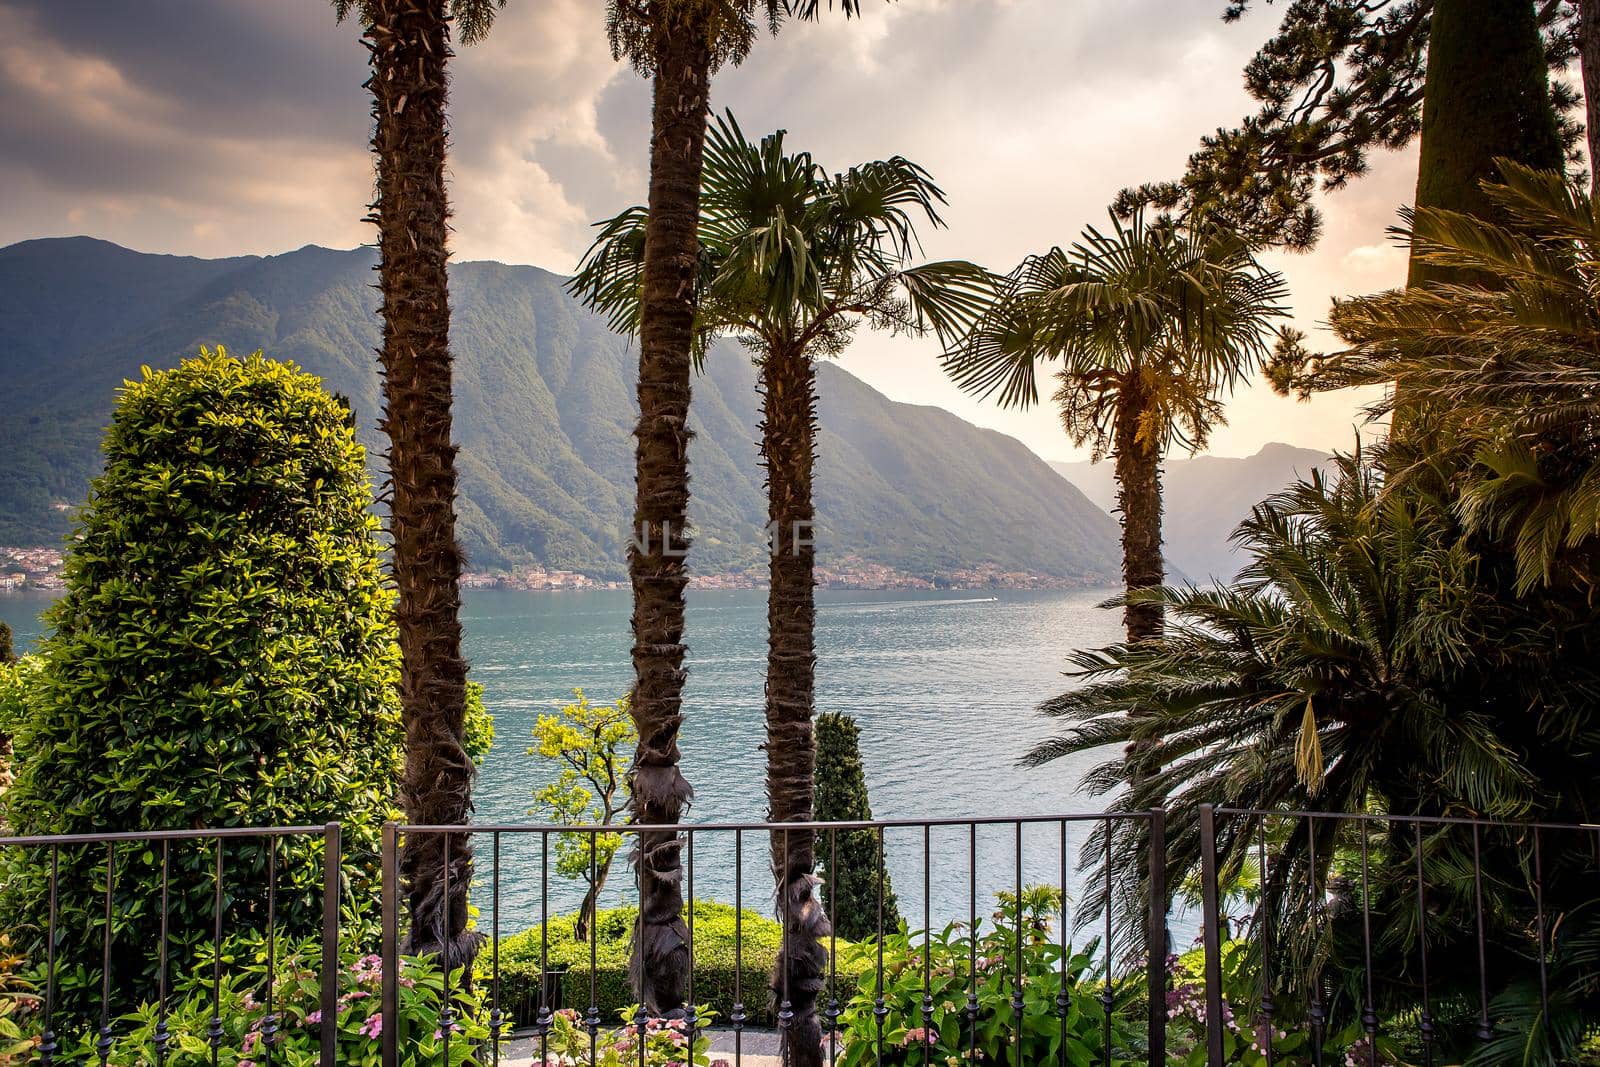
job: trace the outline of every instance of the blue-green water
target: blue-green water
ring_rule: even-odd
[[[1106,590],[1059,592],[868,592],[819,590],[817,685],[819,709],[848,712],[858,718],[874,813],[884,819],[1092,813],[1103,803],[1078,788],[1089,759],[1024,771],[1015,761],[1052,726],[1032,709],[1066,685],[1061,675],[1069,651],[1115,640],[1119,614],[1097,608]],[[531,796],[548,772],[526,750],[535,717],[562,705],[579,685],[597,702],[619,696],[628,684],[629,598],[625,591],[539,593],[473,590],[465,602],[466,645],[474,677],[484,684],[498,734],[475,791],[479,821],[532,822]],[[765,592],[759,591],[692,590],[687,635],[691,651],[682,746],[685,772],[697,792],[690,819],[697,822],[760,821],[765,813],[762,702],[765,647]],[[966,828],[932,832],[931,905],[935,918],[964,915],[968,895]],[[502,921],[514,929],[537,919],[538,839],[502,839]],[[888,864],[914,926],[921,917],[922,831],[891,832]],[[697,843],[697,892],[732,901],[731,843],[721,834]],[[981,896],[1014,880],[1014,831],[995,827],[979,835]],[[1039,826],[1024,834],[1025,877],[1030,881],[1059,880],[1059,827]],[[12,625],[21,645],[38,636],[42,595],[0,595],[0,617]],[[746,844],[745,902],[755,906],[768,902],[761,841],[751,834]],[[574,888],[553,883],[553,903],[573,901]],[[619,868],[613,880],[616,894],[626,895],[627,874]]]

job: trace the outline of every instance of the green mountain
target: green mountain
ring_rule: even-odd
[[[168,367],[203,344],[293,359],[351,399],[377,467],[374,253],[309,247],[281,255],[213,260],[143,254],[86,237],[28,241],[0,249],[0,375],[8,385],[0,422],[0,544],[50,544],[61,538],[99,463],[98,442],[117,387],[143,364]],[[632,497],[635,350],[565,294],[560,276],[532,267],[470,261],[451,268],[463,538],[472,566],[483,570],[531,562],[619,578]],[[1018,442],[937,409],[893,402],[831,363],[819,371],[818,541],[824,563],[853,556],[923,576],[977,565],[1089,580],[1113,575],[1117,568],[1115,524]],[[696,383],[691,454],[697,573],[743,570],[760,563],[765,496],[757,454],[757,396],[749,357],[732,345],[713,351]]]
[[[1250,515],[1252,506],[1287,486],[1292,481],[1328,464],[1329,453],[1274,442],[1264,445],[1255,455],[1244,457],[1195,456],[1168,460],[1164,465],[1164,553],[1177,578],[1204,582],[1216,577],[1227,581],[1236,575],[1243,562],[1228,541],[1235,527]],[[1116,489],[1111,462],[1054,462],[1049,465],[1108,514],[1116,507]]]

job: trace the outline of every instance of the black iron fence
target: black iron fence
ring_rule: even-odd
[[[1206,1064],[1247,1062],[1373,1067],[1399,1063],[1566,1064],[1600,1061],[1600,826],[1437,817],[1238,809],[1204,806],[1199,811]]]
[[[1600,999],[1600,826],[1202,808],[1198,884],[1170,885],[1164,813],[941,820],[615,827],[386,825],[378,853],[353,855],[340,825],[0,838],[9,878],[27,868],[42,888],[31,913],[5,930],[36,963],[9,988],[0,973],[0,1062],[265,1066],[282,1063],[481,1064],[745,1064],[770,1055],[792,1064],[1223,1064],[1582,1063]],[[616,882],[627,888],[628,839],[644,831],[674,843],[656,861],[681,870],[686,1003],[658,1018],[631,1004],[626,966],[637,908],[603,908],[577,938],[559,856],[583,855],[596,879],[604,835],[621,834]],[[476,851],[472,890],[485,943],[472,970],[443,971],[411,956],[398,860],[408,838],[470,834]],[[819,972],[782,967],[800,929],[772,877],[791,847],[813,849],[819,866],[812,906],[855,885],[856,936],[827,933]],[[1167,927],[1194,925],[1181,900],[1195,894],[1201,947],[1172,950]],[[1117,870],[1110,830],[1137,829],[1142,853]],[[31,1039],[20,1053],[4,1037],[9,1024]]]

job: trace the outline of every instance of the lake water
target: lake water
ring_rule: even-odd
[[[874,814],[883,818],[945,818],[1065,814],[1098,811],[1104,802],[1081,791],[1080,779],[1093,758],[1024,771],[1016,760],[1052,728],[1033,708],[1066,686],[1061,674],[1070,650],[1107,644],[1119,637],[1119,613],[1096,607],[1110,591],[886,592],[818,590],[818,709],[850,713],[858,719]],[[472,589],[465,601],[466,650],[496,722],[497,738],[475,790],[480,821],[529,822],[532,792],[549,774],[526,750],[537,714],[559,708],[580,685],[595,702],[616,698],[628,685],[629,596],[626,591],[536,593]],[[686,638],[691,648],[682,746],[685,772],[697,794],[690,818],[695,822],[759,821],[764,817],[763,687],[765,636],[765,591],[692,590]],[[931,909],[936,920],[964,915],[967,905],[967,830],[963,827],[932,831]],[[512,930],[537,920],[538,838],[502,841],[502,923]],[[919,926],[923,875],[921,830],[890,833],[889,865],[908,919]],[[980,900],[1014,880],[1014,831],[997,827],[979,833]],[[732,901],[731,842],[722,834],[697,843],[697,892]],[[1025,877],[1031,881],[1059,881],[1059,827],[1029,827],[1024,838]],[[0,595],[0,616],[12,625],[21,646],[38,636],[43,595]],[[747,835],[744,902],[753,907],[770,903],[761,839]],[[552,876],[552,903],[570,904],[578,893]],[[1088,827],[1072,826],[1072,849]],[[612,896],[627,896],[627,885],[614,883]],[[619,864],[613,883],[629,881]]]

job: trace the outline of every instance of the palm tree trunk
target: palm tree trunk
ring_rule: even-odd
[[[384,412],[380,423],[389,440],[391,559],[398,594],[396,613],[402,659],[401,698],[407,756],[399,795],[409,822],[416,824],[461,824],[469,818],[474,767],[464,747],[465,663],[461,653],[459,578],[462,559],[455,532],[456,478],[451,426],[452,387],[447,276],[447,202],[445,182],[447,62],[450,52],[445,0],[375,0],[364,38],[370,51],[378,188],[372,216],[379,230]],[[467,964],[475,953],[479,937],[468,931],[467,893],[473,863],[469,838],[428,834],[406,838],[400,865],[411,918],[408,952],[439,954],[449,967]],[[448,865],[449,899],[444,896]]]
[[[639,737],[631,773],[634,821],[654,825],[677,823],[693,792],[680,771],[678,741],[685,670],[684,625],[689,484],[688,460],[691,359],[694,331],[698,215],[711,64],[704,4],[667,5],[669,24],[658,27],[653,90],[651,164],[642,280],[638,396],[640,413],[636,436],[636,501],[629,567],[634,602],[632,659],[636,678],[630,706]],[[645,1009],[661,1014],[683,1006],[688,978],[687,928],[684,924],[679,834],[658,832],[639,835],[633,859],[638,875],[641,916],[632,962],[635,991]]]
[[[1148,401],[1140,383],[1128,382],[1116,412],[1115,437],[1115,472],[1121,516],[1124,587],[1127,592],[1164,584],[1164,565],[1162,546],[1162,500],[1160,480],[1160,455],[1152,440],[1139,436],[1139,424]],[[1128,604],[1123,612],[1127,641],[1134,642],[1160,637],[1163,627],[1163,610],[1156,604]]]
[[[1579,47],[1582,82],[1584,89],[1587,143],[1589,152],[1590,182],[1591,198],[1600,199],[1600,0],[1579,0]]]
[[[814,717],[814,569],[812,480],[815,434],[814,369],[803,350],[780,348],[767,354],[763,362],[763,461],[767,471],[771,549],[768,610],[769,640],[766,693],[768,819],[775,823],[812,821],[815,760]],[[823,1036],[815,1007],[826,975],[828,922],[816,893],[814,833],[808,830],[772,832],[770,846],[784,940],[771,982],[786,1045],[786,1063],[794,1067],[820,1067]]]

